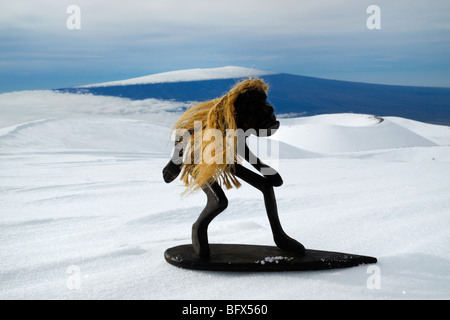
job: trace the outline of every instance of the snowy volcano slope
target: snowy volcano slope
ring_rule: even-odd
[[[170,125],[177,116],[178,105],[162,101],[146,101],[151,111],[126,99],[84,96],[46,92],[14,93],[18,109],[12,108],[13,94],[0,95],[0,99],[11,101],[6,109],[1,104],[0,117],[4,124],[0,131],[0,299],[27,298],[76,299],[432,299],[447,299],[450,295],[450,253],[448,248],[450,220],[450,128],[390,117],[381,119],[366,115],[340,114],[283,120],[281,128],[273,138],[279,140],[280,159],[277,164],[285,184],[276,191],[281,221],[287,233],[309,248],[340,251],[376,256],[379,262],[375,271],[364,266],[341,270],[260,274],[192,271],[178,269],[165,262],[163,255],[166,248],[190,242],[190,228],[206,202],[202,193],[185,198],[180,197],[183,187],[179,181],[166,185],[160,174],[170,155],[168,140]],[[210,243],[236,243],[273,244],[261,194],[245,184],[240,190],[228,190],[229,208],[210,225]],[[379,275],[380,287],[372,287],[371,278]]]
[[[256,69],[233,66],[225,66],[227,67],[199,69],[190,69],[167,72],[129,79],[81,86],[80,88],[105,87],[106,86],[120,86],[142,84],[169,83],[176,82],[184,82],[208,80],[229,79],[257,77],[274,74],[276,73]]]

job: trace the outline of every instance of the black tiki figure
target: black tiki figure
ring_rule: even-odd
[[[283,181],[280,175],[272,168],[265,164],[250,151],[247,144],[247,137],[251,134],[258,136],[270,136],[279,128],[280,124],[276,119],[273,108],[267,101],[268,86],[261,79],[248,79],[237,84],[225,95],[220,98],[201,103],[186,111],[174,126],[176,130],[176,138],[173,156],[163,170],[163,175],[165,182],[170,183],[181,173],[181,178],[187,186],[187,191],[203,190],[207,197],[207,204],[192,227],[192,243],[195,253],[202,258],[210,257],[210,249],[207,232],[208,226],[213,219],[227,208],[228,200],[222,188],[240,187],[239,178],[262,192],[266,210],[275,242],[278,248],[301,255],[305,254],[305,249],[302,244],[288,236],[283,230],[279,219],[274,188],[282,185]],[[261,175],[246,168],[239,163],[242,158],[252,165]],[[211,130],[219,132],[221,137],[206,137]],[[200,136],[203,142],[200,147],[195,139]],[[205,160],[205,153],[210,159]]]

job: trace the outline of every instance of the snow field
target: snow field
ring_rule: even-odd
[[[14,181],[2,186],[2,202],[7,211],[2,216],[1,232],[2,254],[2,298],[65,298],[100,299],[108,298],[155,299],[299,299],[446,298],[449,292],[448,218],[448,175],[442,175],[446,163],[429,161],[427,165],[383,162],[355,159],[311,159],[282,161],[281,173],[285,179],[285,185],[276,190],[281,219],[286,231],[310,248],[351,252],[376,256],[381,275],[381,289],[367,289],[367,266],[343,270],[298,273],[266,274],[239,274],[189,271],[175,268],[164,261],[162,254],[166,248],[190,242],[190,227],[202,208],[204,197],[201,193],[181,201],[176,191],[182,191],[181,186],[164,185],[158,174],[165,160],[103,155],[63,154],[48,163],[48,155],[3,159],[1,173],[5,182],[5,167]],[[229,190],[230,207],[210,225],[210,242],[273,244],[260,193],[244,185],[240,190]],[[74,265],[80,268],[81,284],[79,289],[69,290],[67,269]],[[426,177],[412,174],[420,169],[428,172]],[[141,172],[149,172],[144,180]],[[45,178],[37,179],[38,172]]]
[[[450,295],[450,253],[449,249],[450,205],[450,128],[426,124],[401,118],[385,117],[383,122],[369,115],[341,114],[283,120],[281,128],[272,138],[280,141],[279,170],[285,185],[275,189],[281,220],[287,233],[312,249],[331,250],[375,256],[379,261],[376,265],[316,272],[253,273],[202,272],[178,269],[165,262],[163,255],[166,248],[190,242],[190,228],[205,204],[205,196],[200,193],[185,198],[179,197],[184,189],[179,180],[167,186],[162,179],[161,170],[169,159],[171,148],[167,143],[171,125],[178,107],[171,102],[147,101],[148,111],[124,113],[122,107],[131,103],[128,99],[82,96],[85,104],[102,105],[101,98],[112,103],[100,113],[81,104],[77,109],[77,95],[57,94],[49,96],[47,92],[26,92],[1,95],[3,125],[0,132],[0,299],[320,299],[447,299]],[[244,184],[241,189],[226,191],[230,206],[210,224],[209,235],[211,243],[248,243],[272,245],[273,241],[261,194],[249,186]],[[20,111],[13,112],[12,101],[21,97],[34,96],[29,105],[20,105]],[[379,276],[380,288],[373,288],[368,282],[374,275]],[[46,99],[50,99],[44,110],[35,107]]]

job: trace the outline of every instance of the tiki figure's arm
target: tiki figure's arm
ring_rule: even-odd
[[[262,162],[257,156],[252,153],[247,144],[247,141],[245,141],[244,153],[244,157],[246,161],[250,163],[251,165],[268,179],[272,186],[277,187],[282,185],[283,181],[279,173],[273,168]]]
[[[189,142],[189,133],[187,130],[187,134],[183,135],[176,134],[175,141],[173,153],[171,159],[168,163],[163,170],[163,177],[165,182],[168,183],[172,182],[180,173],[183,162],[184,151],[187,146]]]

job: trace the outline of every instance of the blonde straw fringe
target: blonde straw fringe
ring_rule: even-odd
[[[239,95],[250,90],[256,90],[268,92],[268,86],[263,80],[257,79],[247,79],[236,84],[228,93],[221,97],[208,101],[199,103],[186,111],[174,125],[174,131],[185,130],[190,131],[190,143],[184,151],[191,159],[190,163],[186,163],[186,157],[182,166],[181,180],[184,182],[187,188],[185,193],[190,193],[196,191],[206,184],[211,183],[215,181],[229,189],[233,187],[239,188],[241,184],[234,175],[235,168],[234,163],[238,161],[236,141],[230,146],[226,139],[227,130],[237,130],[234,104]],[[209,139],[204,139],[204,134],[210,129],[216,129],[220,131],[223,138],[221,151],[216,154],[217,148],[214,148],[212,144],[219,142]],[[214,159],[224,161],[215,161],[212,163],[206,163],[202,160],[201,163],[195,164],[193,160],[193,155],[197,152],[201,152],[202,158],[205,153],[205,149],[210,154],[210,150],[214,150],[213,155]],[[195,150],[194,132],[196,123],[201,123],[201,130],[202,137],[201,150]],[[226,161],[231,151],[233,162]]]

